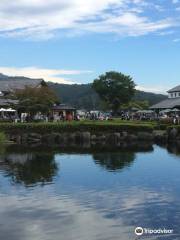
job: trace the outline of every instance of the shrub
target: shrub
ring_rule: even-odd
[[[153,131],[153,127],[152,125],[144,124],[124,124],[109,122],[98,122],[94,121],[96,122],[71,122],[49,123],[1,123],[0,126],[0,131],[2,131],[6,133],[27,133],[31,132],[44,134],[48,133],[57,132],[75,132],[80,131],[99,132],[120,132],[124,131],[131,132],[139,132],[137,131],[146,132],[151,132]]]
[[[171,118],[163,118],[165,119],[160,119],[159,123],[160,121],[160,124],[169,124],[169,125],[173,123],[173,119]]]
[[[158,130],[166,130],[168,126],[167,124],[160,124],[153,127],[155,128],[153,129]]]
[[[0,143],[2,143],[6,141],[6,137],[4,133],[2,132],[0,132]]]

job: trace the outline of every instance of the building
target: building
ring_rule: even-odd
[[[180,109],[180,85],[171,89],[167,92],[168,94],[168,98],[165,100],[161,101],[161,102],[154,105],[150,107],[150,109],[155,110],[174,109],[172,108]]]
[[[4,108],[8,107],[9,108],[10,107],[18,104],[18,100],[9,99],[7,98],[8,99],[4,98],[0,98],[0,108]]]
[[[6,107],[8,108],[17,104],[18,104],[18,101],[12,99],[12,94],[13,96],[14,91],[24,89],[26,86],[31,87],[39,87],[42,85],[43,81],[43,79],[32,79],[24,77],[11,77],[4,75],[0,73],[0,107],[6,108]]]
[[[43,79],[33,79],[22,77],[10,77],[0,74],[0,96],[1,98],[8,95],[16,90],[20,90],[25,88],[26,86],[31,87],[38,87],[42,85]]]
[[[53,106],[52,110],[52,114],[53,118],[55,121],[64,120],[71,120],[75,119],[76,113],[76,109],[73,107],[69,105],[65,104],[61,104],[59,105]]]

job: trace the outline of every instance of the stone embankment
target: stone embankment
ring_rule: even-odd
[[[7,135],[8,139],[9,140],[14,142],[18,144],[33,144],[56,145],[60,145],[77,144],[81,143],[86,144],[104,144],[117,145],[117,146],[123,142],[125,142],[130,143],[139,141],[150,142],[155,142],[153,141],[162,142],[167,142],[169,137],[166,131],[153,131],[152,133],[146,132],[129,133],[124,131],[123,132],[105,133],[100,133],[98,132],[97,134],[89,132],[84,132],[52,133],[48,134],[44,133],[45,134],[35,133],[9,134]],[[174,136],[172,132],[170,136]]]

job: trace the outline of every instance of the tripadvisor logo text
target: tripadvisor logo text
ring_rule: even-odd
[[[173,234],[174,229],[173,231],[173,229],[160,228],[156,229],[144,228],[140,227],[136,227],[135,230],[135,234],[138,236],[140,236],[144,234],[151,234],[149,235],[156,234],[162,234],[160,235],[167,234]]]

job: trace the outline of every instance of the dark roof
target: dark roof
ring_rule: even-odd
[[[8,99],[0,98],[0,106],[8,106],[13,104],[14,105],[18,104],[18,100],[16,100]]]
[[[170,109],[168,108],[172,109],[170,108],[180,107],[180,97],[176,98],[169,98],[163,101],[161,101],[161,102],[154,105],[149,108],[151,109],[168,109],[166,108]]]
[[[176,92],[180,92],[180,85],[177,86],[169,90],[168,93]]]
[[[51,109],[56,110],[75,110],[77,109],[69,105],[65,104],[59,104],[61,105],[53,106],[53,108]]]
[[[7,78],[6,80],[3,79],[2,81],[0,78],[0,91],[3,92],[10,92],[17,89],[21,89],[25,88],[25,86],[35,87],[40,85],[42,81],[42,79],[33,79],[35,80],[26,78],[20,79],[16,78],[12,78],[12,81],[11,78]]]

